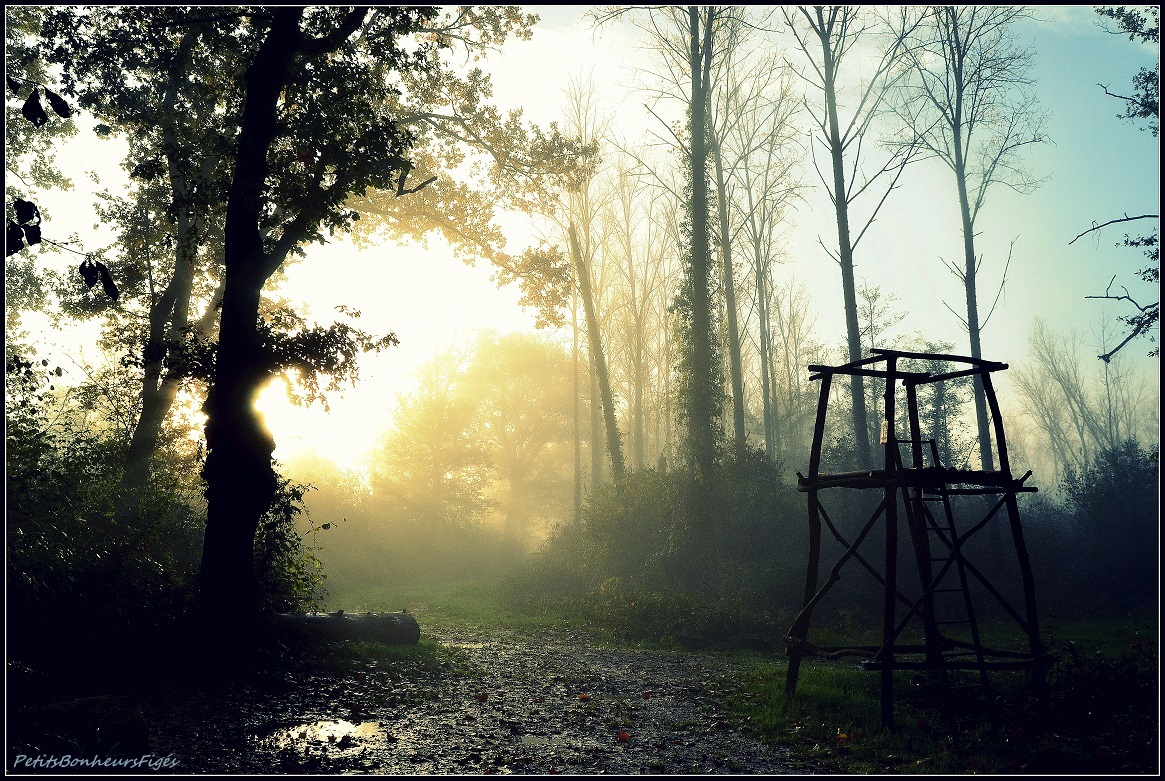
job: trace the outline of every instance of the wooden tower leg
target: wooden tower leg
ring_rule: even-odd
[[[808,496],[809,516],[809,556],[807,564],[803,610],[790,631],[790,636],[794,641],[787,651],[789,659],[785,692],[790,697],[795,693],[803,653],[801,643],[806,639],[812,612],[810,604],[817,591],[817,585],[821,545],[821,523],[817,489],[811,489]],[[826,374],[822,377],[809,468],[810,479],[819,477],[821,453],[832,374]]]
[[[886,518],[884,603],[881,670],[881,721],[884,729],[893,729],[893,707],[894,641],[896,618],[898,526],[897,499],[897,486],[889,486],[883,490]],[[898,467],[898,456],[895,425],[895,391],[896,359],[892,356],[888,359],[884,401],[885,419],[883,426],[884,464],[887,471],[896,471]]]
[[[1042,662],[1045,651],[1040,635],[1032,569],[1020,520],[1014,481],[1009,487],[1004,497],[1010,527],[1019,565],[1024,592],[1027,631],[1032,662],[1031,673],[1031,686],[1034,692],[1042,694],[1045,682],[1045,670]],[[989,374],[985,372],[983,376],[984,391],[994,424],[1001,470],[1008,478],[1012,477],[1007,446],[997,399]]]

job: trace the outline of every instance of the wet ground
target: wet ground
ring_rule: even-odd
[[[719,697],[729,685],[732,660],[716,656],[612,647],[572,629],[509,630],[493,629],[478,631],[422,628],[423,636],[434,638],[450,651],[447,663],[404,662],[416,666],[402,677],[399,663],[388,665],[371,660],[355,671],[297,675],[275,685],[196,692],[163,689],[144,703],[151,726],[151,751],[179,759],[181,773],[375,773],[406,774],[789,773],[778,749],[767,747],[730,726],[719,711]]]

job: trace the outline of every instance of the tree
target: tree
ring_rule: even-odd
[[[1112,93],[1107,86],[1100,85],[1106,94],[1125,102],[1125,112],[1118,117],[1132,121],[1143,120],[1155,138],[1159,131],[1159,60],[1152,69],[1142,67],[1133,79],[1133,93],[1130,97]],[[1159,8],[1150,6],[1143,9],[1120,7],[1100,7],[1095,10],[1099,15],[1114,22],[1117,29],[1104,28],[1113,34],[1128,34],[1129,38],[1150,45],[1159,45]],[[1114,276],[1104,294],[1085,297],[1129,302],[1137,311],[1133,314],[1121,316],[1121,320],[1128,326],[1128,332],[1124,339],[1110,350],[1097,357],[1108,363],[1116,353],[1136,337],[1145,336],[1154,341],[1152,330],[1159,321],[1159,300],[1140,304],[1125,287],[1122,295],[1113,295]],[[1137,236],[1125,235],[1120,246],[1140,248],[1150,263],[1136,273],[1142,281],[1154,285],[1159,285],[1159,231]],[[1113,224],[1143,220],[1159,220],[1159,214],[1144,214],[1131,217],[1126,213],[1123,217],[1109,220],[1086,230],[1070,241],[1069,246],[1083,236]],[[1150,350],[1149,355],[1159,355],[1159,346]]]
[[[765,51],[750,64],[742,64],[729,70],[726,88],[726,113],[731,116],[726,144],[738,162],[730,173],[739,196],[733,206],[738,213],[739,230],[751,259],[751,271],[754,282],[763,425],[766,453],[774,459],[778,446],[774,415],[773,380],[774,354],[771,313],[773,265],[781,260],[780,235],[795,199],[800,196],[801,184],[796,171],[801,151],[794,139],[795,127],[793,119],[800,105],[793,94],[791,77],[776,54]]]
[[[27,5],[5,7],[5,60],[8,93],[18,102],[6,107],[5,136],[5,199],[8,230],[21,222],[15,208],[17,198],[35,204],[41,191],[49,188],[66,190],[72,188],[72,181],[55,164],[55,145],[77,133],[74,119],[55,115],[36,125],[23,116],[23,106],[30,101],[34,90],[38,96],[51,79],[48,68],[49,64],[41,55],[37,42],[43,16],[48,12],[44,6]],[[20,334],[20,320],[23,312],[43,309],[48,305],[55,280],[37,262],[31,252],[19,252],[15,242],[9,241],[6,246],[5,277],[5,333],[7,349],[22,348],[16,341]],[[37,227],[51,216],[38,211]],[[25,233],[18,227],[19,246],[24,247]],[[43,252],[47,247],[56,248],[52,243],[43,241],[38,245]]]
[[[215,76],[233,69],[241,53],[221,27],[207,21],[215,15],[206,9],[97,8],[56,10],[46,21],[45,34],[52,43],[51,58],[66,67],[66,89],[99,120],[98,135],[124,133],[134,138],[125,165],[136,188],[128,199],[107,198],[100,216],[120,227],[120,264],[123,306],[136,301],[146,310],[142,326],[112,329],[114,338],[133,336],[122,344],[141,371],[140,408],[128,445],[120,488],[120,514],[126,523],[134,522],[151,474],[151,464],[166,420],[191,367],[182,357],[192,347],[207,344],[213,333],[221,289],[220,254],[228,140],[237,118],[227,107],[235,103],[239,85]]]
[[[781,8],[784,19],[810,66],[810,73],[801,75],[814,90],[821,93],[822,104],[812,108],[807,97],[804,104],[814,126],[815,140],[829,153],[828,177],[814,159],[814,164],[834,206],[838,232],[837,250],[825,249],[840,267],[847,334],[848,361],[862,359],[854,269],[854,252],[916,151],[912,145],[900,145],[859,182],[863,164],[861,146],[875,119],[881,114],[901,77],[907,38],[916,25],[902,9],[897,28],[891,30],[871,71],[848,102],[842,100],[850,57],[861,40],[868,40],[875,24],[868,10],[851,6]],[[855,375],[849,384],[858,466],[866,470],[872,466],[863,380]],[[884,192],[860,230],[855,227],[851,208],[856,199],[885,177],[890,177]],[[847,105],[854,107],[848,121],[843,120],[841,109]]]
[[[212,348],[221,296],[221,246],[231,144],[238,125],[242,83],[226,76],[237,72],[250,44],[229,34],[234,15],[206,9],[97,9],[80,13],[71,9],[57,11],[48,30],[57,42],[53,58],[71,67],[71,87],[103,122],[98,131],[132,133],[137,140],[126,163],[142,197],[152,191],[155,203],[112,204],[105,213],[124,222],[121,263],[138,287],[127,291],[149,308],[148,325],[140,331],[141,411],[129,445],[123,486],[123,504],[132,509],[150,476],[149,462],[178,389],[186,379],[186,353]],[[516,170],[554,144],[488,106],[489,82],[479,71],[456,78],[445,59],[430,52],[423,67],[396,74],[401,89],[381,92],[376,109],[399,118],[396,125],[416,128],[423,147],[407,162],[415,169],[413,182],[384,192],[372,188],[349,199],[351,208],[372,217],[355,224],[385,228],[390,235],[421,237],[433,229],[442,229],[460,251],[484,248],[497,252],[497,230],[491,223],[493,203],[488,194],[447,177],[436,199],[414,182],[433,184],[433,171],[451,171],[461,163],[460,136],[446,128],[455,119],[464,133],[491,141],[496,156],[515,160],[505,171]],[[536,18],[509,7],[467,8],[422,22],[426,39],[439,45],[468,42],[478,51],[499,46],[510,32],[525,38]],[[352,347],[351,336],[370,346],[375,339],[339,323],[316,346]],[[446,117],[433,112],[434,106],[454,100],[458,107],[469,106],[464,116]],[[308,142],[286,160],[302,169],[309,161]],[[143,242],[143,210],[153,225],[151,241]],[[173,247],[170,265],[158,248]],[[296,338],[302,347],[313,341],[305,332]],[[511,139],[512,147],[498,148],[497,139]],[[327,356],[316,355],[317,363],[329,363]],[[377,64],[382,80],[386,63]]]
[[[486,334],[477,340],[472,357],[458,385],[458,394],[477,401],[476,437],[491,463],[498,482],[493,491],[502,520],[503,539],[514,548],[526,549],[549,527],[549,519],[565,509],[570,407],[570,386],[564,381],[569,370],[563,349],[541,337],[517,333],[504,336]]]
[[[275,8],[254,14],[251,28],[261,36],[246,63],[242,111],[224,225],[225,281],[214,376],[205,404],[207,457],[203,472],[207,485],[207,526],[201,568],[201,604],[207,618],[234,615],[241,631],[247,631],[254,606],[253,553],[257,523],[270,504],[277,487],[271,457],[275,443],[252,402],[270,379],[270,360],[264,352],[258,322],[260,297],[265,284],[292,252],[307,242],[322,240],[321,228],[341,230],[354,219],[346,198],[371,186],[406,190],[410,136],[378,109],[392,87],[373,72],[372,63],[383,62],[390,72],[419,66],[432,44],[422,43],[415,53],[404,48],[404,36],[418,32],[436,10],[398,7],[377,9]]]
[[[898,111],[908,130],[908,139],[945,164],[953,174],[962,226],[963,256],[962,266],[950,266],[965,288],[966,316],[963,322],[969,336],[971,357],[981,359],[981,332],[991,314],[979,318],[978,275],[982,261],[975,250],[976,222],[991,185],[1002,184],[1020,193],[1030,192],[1039,184],[1023,167],[1022,154],[1029,145],[1046,141],[1036,98],[1030,88],[1031,51],[1018,46],[1011,27],[1031,14],[1025,8],[1008,6],[943,6],[930,8],[923,24],[913,32],[908,50],[913,73]],[[991,430],[980,376],[976,376],[975,404],[981,469],[992,470]]]
[[[441,350],[418,370],[417,389],[398,398],[391,429],[379,440],[368,469],[376,515],[409,525],[461,531],[480,525],[496,504],[488,496],[495,472],[481,426],[482,399],[461,387],[473,356],[473,344],[466,343]]]
[[[1145,120],[1152,135],[1156,137],[1159,131],[1159,61],[1152,69],[1143,66],[1133,78],[1133,94],[1128,96],[1113,93],[1104,85],[1100,85],[1107,95],[1125,102],[1125,111],[1118,117],[1130,120]],[[1105,26],[1106,31],[1116,35],[1128,35],[1131,40],[1154,45],[1159,44],[1159,7],[1148,6],[1141,8],[1117,7],[1099,7],[1095,9],[1098,15],[1115,23],[1115,30]]]
[[[1080,363],[1079,356],[1084,345],[1084,337],[1078,333],[1057,334],[1041,321],[1036,321],[1029,336],[1029,353],[1027,361],[1015,370],[1013,378],[1024,410],[1043,435],[1045,447],[1052,457],[1056,470],[1061,477],[1070,469],[1085,471],[1101,452],[1117,449],[1127,440],[1147,440],[1152,426],[1148,413],[1151,400],[1143,381],[1118,357],[1103,363],[1103,372],[1099,373]]]
[[[595,233],[600,227],[601,200],[595,193],[601,161],[599,150],[606,134],[605,121],[599,116],[594,85],[573,79],[566,87],[566,129],[571,138],[574,158],[569,165],[544,168],[543,181],[530,208],[555,224],[567,246],[566,253],[552,243],[522,254],[512,267],[503,269],[498,276],[501,282],[518,281],[524,293],[523,302],[537,307],[543,322],[557,324],[563,321],[562,313],[572,294],[576,293],[583,306],[583,319],[587,338],[591,368],[592,462],[592,481],[595,488],[599,485],[602,463],[599,452],[600,414],[613,475],[618,482],[625,474],[625,464],[602,328],[604,317],[598,308],[603,289],[600,241]]]
[[[807,290],[791,279],[783,284],[765,287],[765,312],[770,321],[769,328],[772,351],[772,359],[769,370],[772,399],[772,442],[770,458],[787,464],[801,464],[808,450],[818,398],[818,384],[809,380],[804,368],[811,363],[825,363],[823,347],[812,338],[813,324],[810,307],[811,301]]]
[[[687,66],[691,84],[689,101],[690,173],[690,245],[684,290],[679,307],[684,314],[684,349],[688,354],[680,366],[686,369],[682,411],[687,433],[689,456],[698,481],[708,479],[712,474],[715,462],[718,433],[717,424],[722,387],[717,366],[709,287],[711,259],[707,170],[709,160],[708,135],[708,109],[711,98],[711,75],[715,36],[719,21],[728,16],[729,10],[711,5],[702,11],[696,5],[687,8],[689,41]]]

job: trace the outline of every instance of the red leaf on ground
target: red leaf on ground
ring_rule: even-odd
[[[617,735],[619,741],[624,742],[630,740],[631,736],[630,734],[624,731],[620,731]]]

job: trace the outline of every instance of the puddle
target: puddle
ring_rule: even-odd
[[[527,748],[538,748],[555,750],[566,749],[579,744],[579,739],[572,740],[562,735],[538,735],[526,734],[521,736],[520,741],[522,745]]]
[[[355,746],[360,742],[385,736],[378,722],[364,722],[357,724],[344,720],[321,720],[312,723],[298,725],[294,727],[276,732],[266,741],[277,750],[300,747],[305,748],[315,744],[324,744],[341,749]]]

